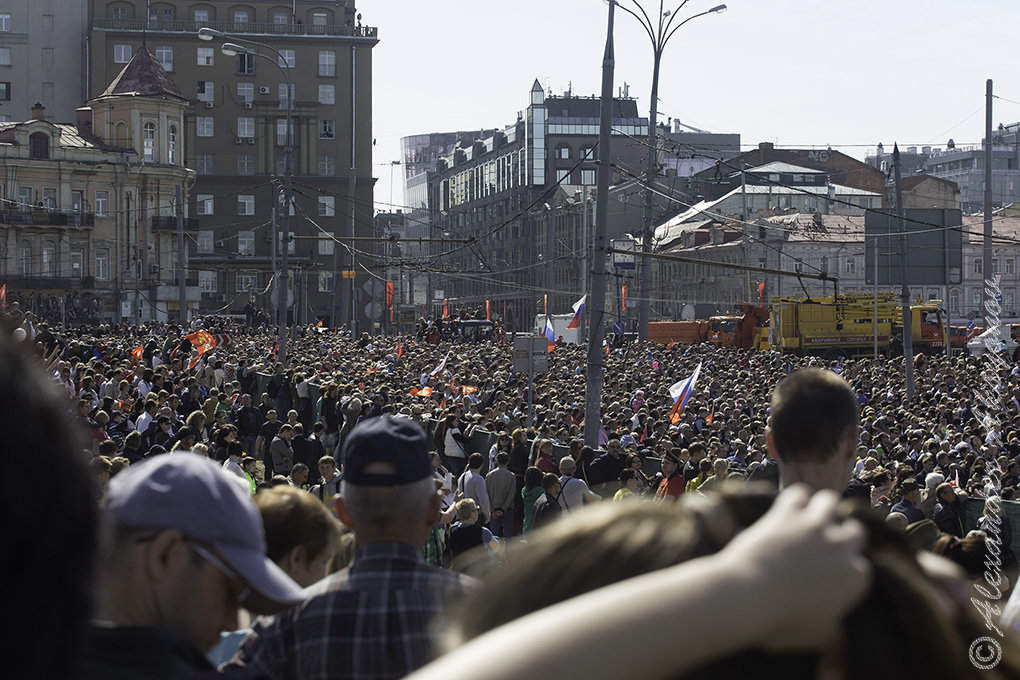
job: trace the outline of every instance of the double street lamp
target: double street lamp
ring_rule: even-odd
[[[220,52],[229,57],[245,54],[265,59],[274,63],[280,70],[284,78],[286,90],[286,128],[284,178],[284,206],[281,217],[281,268],[277,285],[278,361],[286,367],[287,355],[287,333],[288,253],[290,241],[290,212],[292,207],[293,145],[293,88],[285,58],[278,50],[267,44],[223,32],[203,26],[198,33],[199,40],[207,41],[229,38],[237,42],[223,42]],[[266,49],[275,54],[276,59],[236,43],[242,43]]]
[[[650,253],[653,236],[653,183],[655,175],[657,155],[657,118],[658,88],[661,60],[666,45],[672,36],[685,24],[707,14],[724,12],[727,8],[725,4],[718,5],[710,9],[693,15],[674,25],[679,12],[690,0],[682,0],[676,8],[671,10],[665,8],[665,0],[659,0],[659,9],[657,17],[650,16],[637,0],[607,0],[635,18],[643,28],[653,48],[653,69],[647,139],[648,153],[645,179],[646,183],[644,214],[644,230],[641,247],[643,253]],[[649,258],[643,256],[641,264],[640,287],[638,305],[638,332],[641,340],[647,340],[650,307],[651,273]]]

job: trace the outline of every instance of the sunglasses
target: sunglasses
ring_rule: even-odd
[[[224,575],[234,586],[233,590],[240,588],[240,592],[235,595],[228,595],[228,602],[235,603],[240,607],[251,593],[251,588],[244,585],[242,579],[238,576],[234,570],[229,567],[222,561],[203,547],[192,541],[188,540],[186,542],[192,550]]]

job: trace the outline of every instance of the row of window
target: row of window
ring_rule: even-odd
[[[236,174],[246,176],[254,175],[256,171],[255,154],[238,154],[236,158]],[[215,174],[215,158],[213,154],[198,153],[196,157],[195,164],[197,173],[201,175]],[[317,156],[317,176],[332,177],[336,175],[336,156]],[[277,157],[276,174],[281,175],[285,174],[285,158],[282,154]]]
[[[1004,268],[1000,263],[1000,258],[992,258],[992,274],[1014,274],[1016,270],[1014,258],[1004,258]],[[983,274],[983,257],[975,257],[972,261],[971,273],[979,275]]]
[[[318,76],[323,77],[334,77],[336,73],[336,52],[332,50],[318,50]],[[174,48],[170,46],[157,46],[154,51],[154,57],[168,73],[174,71]],[[134,47],[129,44],[113,44],[113,62],[125,64],[130,61],[134,53]],[[237,73],[243,75],[255,75],[255,56],[251,54],[240,54],[236,56],[238,65]],[[216,49],[212,47],[197,47],[196,55],[197,65],[205,67],[214,66]],[[278,62],[281,67],[291,69],[296,68],[296,51],[292,49],[281,49]]]
[[[175,7],[150,7],[148,11],[148,17],[150,21],[173,21],[176,17]],[[269,19],[274,25],[288,25],[294,23],[292,13],[280,10],[270,12]],[[252,13],[246,9],[234,9],[229,16],[233,24],[249,24],[253,19]],[[323,11],[312,11],[311,18],[313,26],[328,26],[331,17],[329,12]],[[209,9],[201,8],[192,10],[192,20],[197,23],[207,23],[216,15],[211,15]],[[129,7],[118,6],[111,8],[111,18],[121,20],[128,19]],[[10,14],[1,16],[6,16],[9,26]]]
[[[215,81],[197,81],[196,97],[200,102],[215,103]],[[332,84],[318,84],[317,103],[324,105],[332,105],[336,103],[336,86]],[[250,82],[238,82],[237,87],[237,97],[241,103],[249,103],[254,101],[255,85]],[[284,111],[287,107],[287,84],[278,84],[279,108]],[[295,84],[290,85],[290,97],[292,105],[295,99]]]
[[[234,272],[234,292],[239,293],[245,293],[260,289],[258,279],[260,274],[253,272]],[[215,294],[219,292],[219,283],[220,273],[215,271],[199,270],[199,286],[202,294]],[[333,274],[329,270],[317,273],[318,293],[333,293]]]
[[[59,273],[59,260],[57,242],[47,239],[42,242],[39,258],[34,257],[32,241],[23,240],[18,243],[16,253],[16,271],[21,276],[27,276],[57,277]],[[93,275],[97,280],[105,281],[109,279],[110,249],[97,248],[95,252]],[[85,250],[76,248],[70,251],[70,277],[79,278],[86,276],[84,265],[85,261]]]
[[[36,207],[42,207],[46,209],[55,210],[59,208],[57,200],[57,187],[44,187],[37,191],[32,186],[18,186],[15,193],[16,201],[22,210],[30,210]],[[110,195],[109,190],[94,190],[94,201],[91,212],[98,216],[105,216],[109,215]],[[84,192],[77,190],[71,190],[71,211],[76,212],[89,212]]]
[[[198,194],[196,197],[197,215],[206,216],[215,214],[215,196],[206,194]],[[237,195],[237,215],[246,216],[255,216],[255,195]],[[335,217],[335,196],[318,196],[318,215],[322,217]],[[296,214],[292,206],[291,215]]]

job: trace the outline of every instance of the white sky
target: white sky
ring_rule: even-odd
[[[1020,73],[1017,69],[1016,35],[1020,3],[1008,0],[727,0],[728,11],[692,20],[673,36],[665,51],[660,79],[660,122],[670,117],[712,132],[738,132],[745,146],[768,140],[783,146],[831,146],[861,159],[876,143],[943,147],[951,136],[959,145],[980,143],[983,134],[985,80],[992,78],[996,95],[1020,103]],[[505,126],[528,104],[528,92],[535,78],[560,95],[571,82],[575,95],[599,95],[608,6],[603,0],[358,0],[365,24],[379,27],[380,42],[373,51],[375,208],[386,211],[390,198],[390,161],[400,160],[399,139],[406,135]],[[627,82],[643,117],[648,114],[652,56],[650,42],[632,16],[616,11],[616,71],[613,91]],[[1020,121],[1020,104],[995,99],[992,125]],[[707,10],[721,0],[688,0],[682,16]],[[401,166],[393,169],[392,202],[401,204]],[[658,10],[658,0],[640,0],[646,10]]]

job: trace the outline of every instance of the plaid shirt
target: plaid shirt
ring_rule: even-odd
[[[305,591],[308,598],[294,609],[277,617],[259,620],[233,660],[224,669],[228,677],[265,677],[271,680],[378,680],[402,678],[431,660],[430,623],[471,586],[471,578],[424,564],[418,551],[404,543],[373,543],[358,548],[351,566],[322,580]]]

